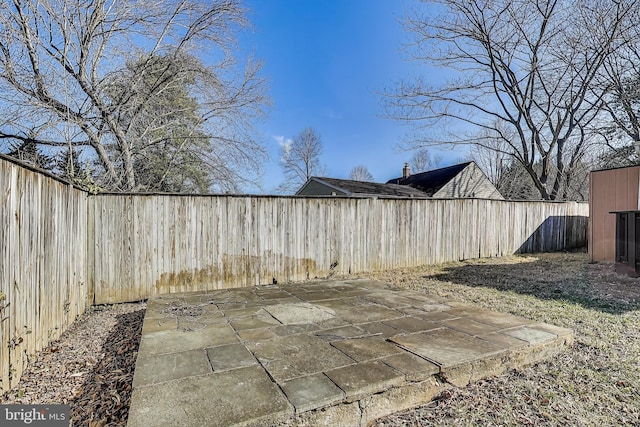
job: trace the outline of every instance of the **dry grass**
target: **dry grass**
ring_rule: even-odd
[[[615,274],[612,266],[605,264],[588,264],[586,253],[562,253],[477,260],[418,268],[379,272],[373,277],[404,287],[424,290],[453,300],[466,302],[573,329],[575,333],[575,346],[557,358],[528,368],[485,380],[462,389],[453,389],[426,406],[379,420],[379,425],[408,426],[449,425],[553,425],[603,426],[622,425],[640,425],[640,279],[632,279]]]

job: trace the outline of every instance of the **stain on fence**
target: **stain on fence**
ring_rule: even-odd
[[[252,286],[268,284],[278,277],[290,277],[297,272],[301,272],[305,278],[317,277],[318,270],[314,261],[309,259],[300,260],[273,255],[267,254],[263,257],[253,256],[234,256],[225,254],[222,258],[222,266],[211,265],[204,268],[161,273],[159,279],[154,282],[152,292],[157,294],[220,289],[230,287],[237,287],[239,283],[245,286]],[[283,266],[282,275],[273,269],[269,269],[270,264]],[[270,261],[274,257],[279,260]]]

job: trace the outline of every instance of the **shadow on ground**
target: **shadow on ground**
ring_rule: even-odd
[[[540,254],[533,256],[523,256],[521,262],[504,264],[498,259],[494,262],[485,259],[482,263],[471,263],[463,265],[446,266],[437,273],[424,277],[427,279],[445,281],[472,287],[485,287],[503,291],[509,291],[532,296],[542,299],[564,301],[579,304],[585,307],[612,314],[619,314],[640,309],[640,279],[635,279],[615,273],[613,264],[589,264],[586,257],[578,257],[574,254]]]
[[[131,388],[144,317],[146,309],[135,311],[117,316],[117,322],[103,345],[102,352],[102,358],[95,363],[91,372],[76,399],[70,402],[73,424],[93,427],[126,425],[130,403],[132,388]]]

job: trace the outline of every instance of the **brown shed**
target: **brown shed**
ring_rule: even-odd
[[[615,262],[615,245],[616,217],[611,211],[624,211],[640,209],[639,199],[640,181],[640,166],[631,166],[612,169],[594,171],[590,173],[590,215],[588,247],[591,261],[602,261]]]

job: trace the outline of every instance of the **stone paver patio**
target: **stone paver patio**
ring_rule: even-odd
[[[296,425],[361,426],[385,415],[426,403],[449,387],[466,385],[477,380],[551,357],[572,343],[573,335],[570,330],[510,315],[455,303],[421,292],[399,289],[377,281],[358,279],[256,287],[156,296],[148,302],[136,367],[128,426],[249,426]]]

